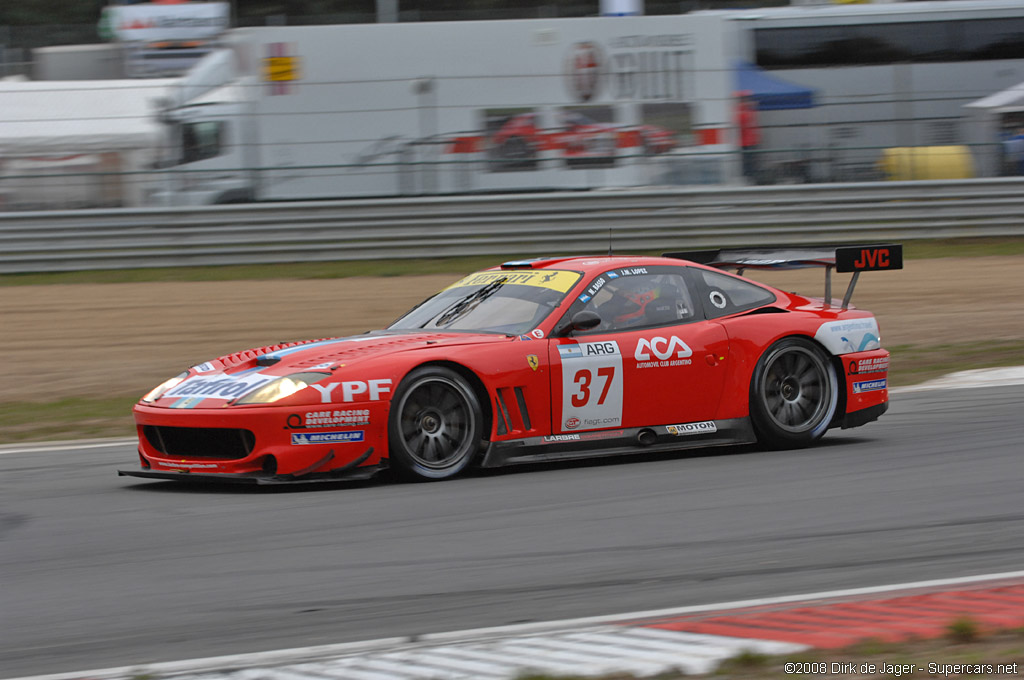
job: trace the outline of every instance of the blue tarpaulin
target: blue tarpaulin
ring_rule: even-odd
[[[778,78],[764,71],[757,66],[747,62],[736,62],[736,75],[737,91],[751,91],[758,104],[759,111],[810,108],[815,107],[814,98],[816,91]]]

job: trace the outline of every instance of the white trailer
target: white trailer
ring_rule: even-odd
[[[138,206],[150,203],[147,196],[152,166],[159,156],[164,131],[154,118],[157,102],[166,98],[172,81],[165,79],[147,80],[100,80],[0,82],[0,201],[0,210],[32,208]]]
[[[879,162],[898,149],[926,146],[937,160],[943,148],[963,153],[962,145],[971,144],[975,155],[991,154],[998,136],[975,140],[963,115],[965,104],[1024,81],[1024,3],[1019,0],[935,0],[927,2],[876,3],[762,8],[739,11],[710,11],[706,13],[729,16],[746,30],[751,60],[768,74],[815,92],[815,107],[802,110],[761,110],[763,168],[796,164],[813,181],[851,181],[881,178]],[[980,174],[996,174],[990,161],[979,159]]]
[[[732,63],[743,54],[736,25],[722,16],[675,16],[251,28],[235,29],[225,38],[230,51],[212,55],[185,76],[161,116],[173,141],[174,155],[165,161],[171,179],[158,202],[175,205],[249,201],[615,187],[731,181],[738,171],[734,156]]]

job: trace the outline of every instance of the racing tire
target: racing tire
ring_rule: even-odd
[[[837,373],[831,358],[813,341],[799,337],[783,338],[770,346],[760,358],[753,373],[750,390],[750,417],[760,445],[770,449],[801,448],[812,444],[824,435],[834,418],[839,400]]]
[[[456,372],[440,366],[426,366],[413,371],[401,382],[392,402],[389,420],[389,449],[391,465],[399,477],[409,480],[425,481],[446,479],[455,476],[471,463],[479,450],[483,429],[482,410],[478,396],[471,386]]]

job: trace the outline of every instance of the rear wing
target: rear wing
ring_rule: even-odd
[[[831,273],[833,269],[839,273],[853,273],[842,303],[842,309],[847,309],[859,276],[862,271],[894,270],[903,268],[902,244],[881,244],[876,245],[819,246],[801,247],[717,249],[663,253],[665,257],[685,260],[722,269],[735,269],[741,276],[746,269],[775,270],[786,270],[813,267],[825,267],[825,304],[831,305]]]

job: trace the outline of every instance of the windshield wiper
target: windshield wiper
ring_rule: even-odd
[[[467,313],[478,304],[492,295],[507,281],[509,277],[504,277],[490,283],[468,295],[452,303],[433,320],[433,325],[438,327],[451,325],[456,320]],[[425,328],[432,321],[428,320],[421,328]]]

